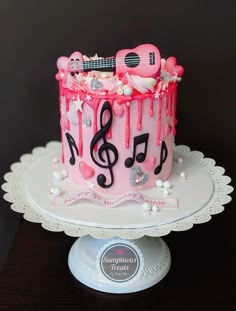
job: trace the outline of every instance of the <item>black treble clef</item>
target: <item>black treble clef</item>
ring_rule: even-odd
[[[91,157],[95,164],[102,168],[109,169],[110,174],[111,178],[111,182],[108,184],[106,184],[106,176],[100,173],[97,177],[97,181],[100,186],[104,188],[108,188],[111,187],[114,181],[114,177],[112,168],[115,166],[118,160],[118,152],[116,147],[112,144],[107,142],[106,138],[106,134],[109,130],[112,124],[112,110],[110,105],[108,101],[106,101],[103,105],[100,114],[100,129],[95,135],[92,140],[90,144],[90,153]],[[103,144],[99,147],[98,151],[98,155],[99,159],[104,163],[100,163],[95,159],[93,151],[94,147],[98,142],[101,139],[103,139]],[[108,121],[104,124],[103,125],[104,115],[107,116],[106,111],[110,112],[109,113],[109,117]],[[113,156],[111,161],[109,152],[112,152]],[[104,151],[106,156],[106,161],[103,156],[103,155]]]

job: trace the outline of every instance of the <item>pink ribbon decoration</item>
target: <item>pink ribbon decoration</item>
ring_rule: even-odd
[[[145,203],[149,203],[151,205],[155,205],[159,208],[178,208],[178,203],[177,199],[173,197],[162,199],[154,199],[147,196],[139,192],[135,192],[131,191],[123,193],[124,194],[113,196],[112,199],[105,197],[91,190],[85,189],[73,195],[68,197],[58,198],[54,198],[51,204],[53,206],[69,206],[81,200],[87,200],[95,204],[100,205],[106,207],[111,207],[113,208],[118,206],[124,202],[129,201],[135,201],[141,204]]]

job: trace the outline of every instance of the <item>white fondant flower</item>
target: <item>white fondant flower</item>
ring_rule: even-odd
[[[92,99],[92,96],[88,94],[86,96],[86,100],[89,101],[93,100]]]

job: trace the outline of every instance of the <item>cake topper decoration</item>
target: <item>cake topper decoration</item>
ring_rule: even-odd
[[[102,58],[87,61],[89,60],[84,61],[83,55],[79,52],[75,52],[71,55],[69,59],[65,57],[60,57],[57,62],[58,69],[68,70],[71,76],[83,72],[95,70],[102,71],[102,70],[109,71],[115,71],[118,75],[127,73],[134,75],[138,75],[144,77],[155,77],[159,76],[160,72],[161,60],[160,53],[157,47],[153,45],[149,44],[144,44],[132,49],[127,49],[121,50],[117,52],[116,57]]]

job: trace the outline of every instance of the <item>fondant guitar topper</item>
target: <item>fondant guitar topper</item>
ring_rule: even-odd
[[[115,57],[104,58],[88,61],[84,61],[83,55],[77,51],[72,54],[69,58],[63,56],[58,59],[57,64],[58,69],[68,70],[68,71],[72,76],[79,73],[84,72],[95,70],[102,71],[115,71],[118,75],[127,73],[134,75],[138,75],[144,77],[158,77],[160,73],[161,60],[160,53],[157,47],[153,45],[149,44],[144,44],[132,49],[126,49],[118,51]]]

